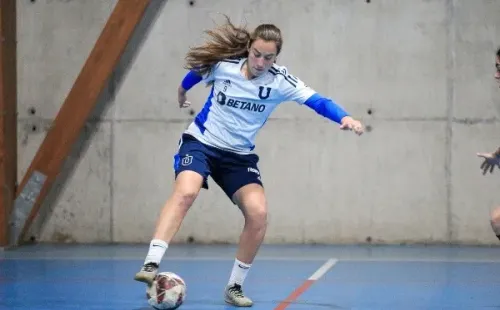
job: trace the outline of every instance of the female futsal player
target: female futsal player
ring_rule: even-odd
[[[495,152],[491,153],[477,153],[478,156],[484,159],[482,163],[480,168],[483,170],[483,174],[485,174],[489,171],[491,174],[496,166],[500,169],[500,146]],[[490,222],[493,230],[498,239],[500,239],[500,206],[495,208],[492,212]],[[495,63],[495,73],[494,77],[498,82],[500,88],[500,46],[496,52]]]
[[[342,108],[329,99],[322,96],[306,85],[299,79],[288,72],[287,68],[274,64],[282,48],[283,41],[280,30],[272,24],[260,24],[251,34],[243,27],[235,27],[227,17],[227,23],[213,30],[206,31],[210,38],[204,45],[190,49],[186,58],[188,72],[178,89],[178,99],[180,107],[190,106],[186,96],[187,91],[201,81],[211,86],[211,91],[203,108],[182,135],[178,152],[173,159],[176,179],[174,189],[163,208],[142,269],[135,276],[136,280],[151,284],[168,245],[178,230],[188,210],[195,200],[201,188],[209,189],[206,180],[210,176],[241,211],[245,220],[234,265],[224,293],[225,301],[236,306],[246,307],[252,305],[252,301],[242,293],[242,285],[265,235],[267,223],[267,203],[258,166],[259,157],[253,152],[255,137],[277,105],[286,101],[294,101],[313,109],[319,114],[340,124],[340,129],[351,130],[360,136],[364,130],[362,124],[348,115]]]

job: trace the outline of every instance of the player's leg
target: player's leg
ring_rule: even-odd
[[[241,232],[238,250],[235,258],[241,263],[247,266],[251,266],[264,239],[267,227],[267,204],[264,189],[261,185],[254,183],[246,185],[238,190],[234,196],[234,200],[244,215],[245,221],[242,233]],[[240,278],[236,275],[233,274],[231,279],[229,280],[229,284],[233,284],[235,283],[242,284],[244,279]]]
[[[242,307],[252,306],[253,302],[243,294],[242,287],[244,281],[250,269],[264,238],[267,226],[267,202],[259,171],[257,167],[258,157],[255,155],[238,155],[236,156],[225,156],[226,168],[221,175],[217,175],[214,179],[222,188],[225,192],[240,209],[245,219],[243,230],[240,236],[239,246],[228,283],[225,292],[225,298],[226,302]]]
[[[254,183],[246,185],[238,190],[234,195],[234,200],[241,210],[245,219],[243,230],[240,236],[239,245],[235,260],[225,292],[226,301],[237,306],[250,306],[253,304],[251,300],[243,294],[242,285],[250,269],[265,236],[267,225],[267,204],[263,186]]]
[[[183,220],[189,209],[194,202],[201,188],[203,187],[207,188],[206,179],[210,172],[208,161],[209,152],[204,145],[198,141],[189,139],[187,141],[185,136],[175,160],[174,166],[176,177],[174,188],[168,199],[163,207],[157,222],[153,238],[150,243],[150,247],[141,270],[135,276],[135,280],[151,284],[155,277],[161,261],[170,242],[179,229]]]
[[[490,223],[493,230],[498,239],[500,239],[500,206],[499,206],[495,208],[491,213]]]

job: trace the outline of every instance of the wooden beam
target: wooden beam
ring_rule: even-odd
[[[16,188],[17,176],[17,90],[16,39],[16,0],[0,0],[0,247],[8,246],[8,223],[14,200]]]
[[[116,5],[81,71],[32,162],[18,189],[14,212],[11,217],[11,233],[10,244],[14,245],[22,242],[41,206],[51,188],[74,144],[77,140],[86,122],[93,110],[100,94],[106,85],[136,28],[143,18],[146,9],[152,0],[119,0]]]

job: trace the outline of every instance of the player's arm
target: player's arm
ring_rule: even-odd
[[[197,72],[193,70],[190,70],[185,76],[181,82],[178,89],[179,93],[183,93],[184,94],[193,87],[197,84],[203,80],[203,76],[202,76]]]
[[[489,153],[477,153],[477,156],[483,158],[484,160],[481,165],[479,169],[483,170],[483,175],[487,173],[488,171],[492,174],[495,167],[496,165],[499,169],[500,167],[500,146],[495,152]]]
[[[340,124],[341,124],[344,117],[351,117],[342,107],[331,100],[331,99],[324,97],[317,93],[312,94],[303,104],[310,108],[320,115]]]
[[[294,101],[300,104],[303,104],[313,110],[320,115],[337,123],[341,124],[340,129],[346,129],[353,130],[358,134],[363,134],[363,127],[360,122],[351,117],[347,111],[343,107],[336,103],[331,99],[323,96],[304,84],[300,79],[289,74],[286,74],[286,69],[285,72],[282,84],[282,90],[285,100],[290,101]]]
[[[190,106],[191,102],[187,101],[186,93],[193,87],[203,80],[207,83],[213,81],[214,77],[215,65],[209,74],[207,74],[204,76],[194,70],[189,70],[182,80],[178,88],[178,101],[181,108]]]

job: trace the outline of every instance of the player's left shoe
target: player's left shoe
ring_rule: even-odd
[[[158,264],[152,263],[148,263],[144,265],[143,265],[140,271],[135,275],[134,279],[137,281],[143,282],[148,284],[148,286],[152,284],[157,274],[159,268]]]

